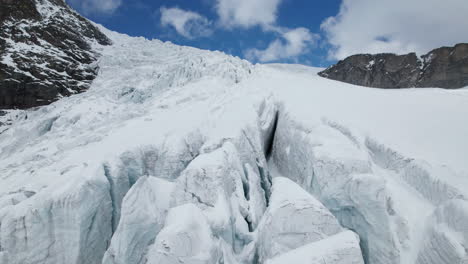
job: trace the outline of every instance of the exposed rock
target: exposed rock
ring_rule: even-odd
[[[451,89],[460,88],[468,86],[468,44],[458,44],[453,47],[444,47],[436,49],[418,58],[415,53],[411,53],[404,55],[398,55],[385,53],[373,55],[369,54],[360,54],[351,56],[343,60],[323,71],[319,73],[320,76],[357,85],[380,88],[401,88],[424,87],[435,87]]]
[[[87,89],[97,73],[97,67],[95,63],[98,55],[92,48],[92,44],[110,45],[111,41],[93,25],[75,12],[62,0],[0,0],[0,109],[27,108],[48,104],[62,97],[81,92]]]
[[[419,79],[418,87],[430,87],[453,88],[459,88],[468,86],[468,44],[459,44],[454,47],[443,47],[432,51],[426,55],[422,56],[424,63],[423,73]]]

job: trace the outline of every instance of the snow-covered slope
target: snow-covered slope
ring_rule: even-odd
[[[95,46],[102,55],[99,62],[100,72],[88,91],[31,111],[17,112],[18,118],[0,137],[0,264],[72,263],[280,263],[302,261],[306,263],[372,263],[383,264],[462,263],[467,260],[468,224],[468,136],[468,90],[444,91],[435,89],[390,91],[357,87],[321,78],[315,74],[319,69],[296,65],[257,65],[217,52],[212,52],[139,38],[132,38],[102,29],[113,42],[113,46]]]

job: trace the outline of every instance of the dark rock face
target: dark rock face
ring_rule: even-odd
[[[468,86],[468,44],[459,44],[454,47],[444,47],[437,49],[422,57],[424,62],[423,74],[419,80],[418,87],[430,87],[453,88],[459,88]]]
[[[387,54],[378,54],[374,55],[366,54],[354,55],[347,58],[319,73],[320,76],[327,78],[357,85],[380,88],[400,88],[423,87],[435,87],[451,89],[461,88],[468,85],[468,44],[459,44],[453,47],[444,47],[436,49],[418,58],[415,53],[403,55]]]
[[[23,109],[48,104],[62,97],[85,91],[97,74],[96,61],[99,55],[92,48],[93,43],[104,45],[110,45],[111,41],[93,25],[75,12],[62,0],[0,0],[0,109]]]

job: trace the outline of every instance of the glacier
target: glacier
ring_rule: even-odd
[[[379,90],[349,85],[322,78],[315,74],[322,69],[297,65],[255,64],[218,52],[206,51],[159,41],[125,36],[99,27],[114,43],[110,46],[92,45],[99,54],[99,73],[88,91],[35,109],[8,112],[11,122],[0,130],[0,264],[49,264],[228,263],[312,263],[421,264],[464,263],[468,262],[468,123],[468,89],[450,91],[437,89]]]

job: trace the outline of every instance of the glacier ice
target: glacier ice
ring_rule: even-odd
[[[273,183],[272,194],[270,204],[263,217],[258,230],[258,242],[257,251],[259,262],[263,263],[268,259],[310,243],[318,241],[342,231],[341,227],[336,219],[323,205],[304,190],[287,178],[275,177]],[[357,248],[359,248],[358,243],[356,243]]]
[[[468,260],[467,244],[468,234],[468,204],[466,200],[454,199],[445,203],[436,209],[428,221],[422,247],[419,252],[416,263],[421,264],[450,263],[466,263]]]
[[[208,223],[201,210],[193,204],[188,203],[171,209],[167,217],[165,226],[157,236],[155,243],[151,246],[146,263],[157,264],[169,264],[184,263],[199,264],[218,263],[218,252],[219,248],[216,245]]]
[[[166,220],[166,216],[170,207],[170,201],[173,188],[175,184],[156,177],[142,176],[130,190],[126,196],[122,204],[121,214],[118,227],[113,236],[109,247],[107,250],[103,260],[103,264],[145,263],[144,258],[149,246],[154,242],[156,236],[162,229]]]
[[[125,263],[214,263],[322,263],[412,264],[466,263],[468,176],[462,172],[466,167],[468,96],[467,91],[408,90],[395,92],[366,89],[319,78],[314,73],[317,69],[294,65],[255,65],[227,55],[117,34],[101,28],[115,43],[110,47],[94,46],[101,54],[100,71],[89,91],[34,110],[20,111],[17,118],[0,133],[0,264]]]
[[[279,117],[280,123],[276,135],[273,158],[278,169],[282,175],[287,175],[307,190],[318,197],[323,203],[340,221],[342,225],[353,230],[359,234],[362,241],[363,252],[369,259],[369,263],[398,263],[399,254],[394,235],[391,229],[391,221],[388,211],[388,202],[384,180],[373,174],[366,150],[359,147],[349,136],[327,122],[323,122],[309,129],[300,125],[285,114]]]
[[[305,264],[320,264],[324,263],[331,264],[364,264],[359,246],[359,240],[356,234],[350,231],[344,231],[337,234],[316,242],[314,242],[288,252],[265,262],[267,264],[282,264],[286,263]]]
[[[73,180],[68,183],[63,183],[51,187],[55,192],[44,191],[29,198],[15,205],[11,205],[2,208],[0,214],[1,240],[0,244],[3,257],[8,264],[33,263],[99,263],[110,240],[112,233],[110,224],[112,208],[106,179],[102,176],[90,179]],[[75,172],[85,174],[94,172],[85,168]]]

